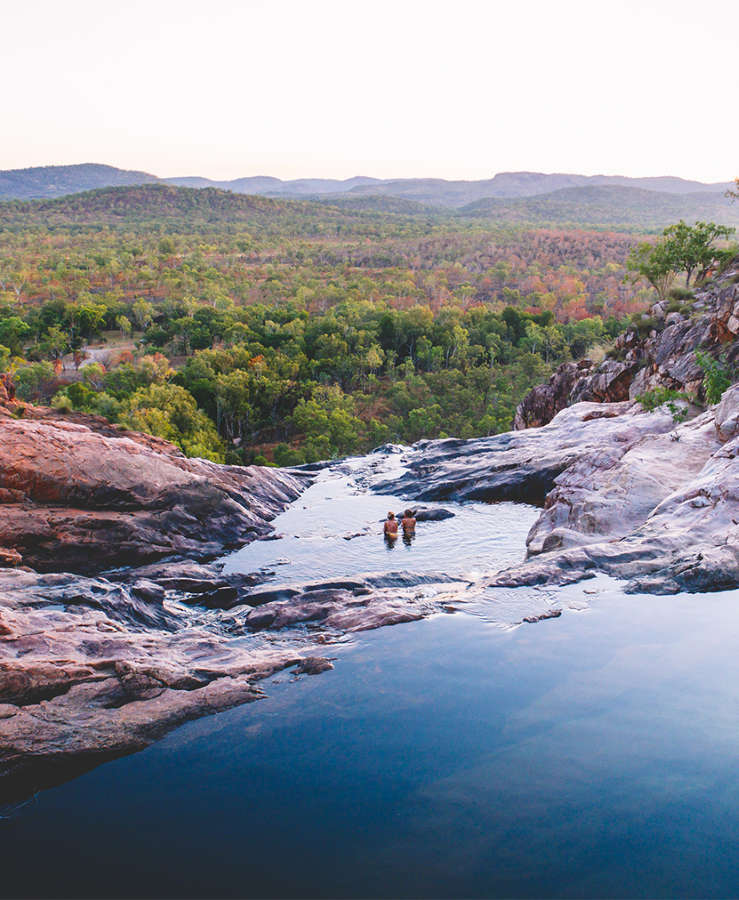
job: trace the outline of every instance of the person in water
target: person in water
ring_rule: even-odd
[[[404,535],[411,535],[415,533],[416,519],[413,510],[406,509],[402,518],[401,524]]]
[[[393,540],[397,538],[398,534],[398,521],[392,511],[389,511],[384,526],[384,535],[389,540]]]

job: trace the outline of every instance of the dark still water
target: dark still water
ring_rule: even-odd
[[[703,596],[661,597],[623,596],[611,582],[599,581],[589,609],[533,625],[505,631],[470,615],[450,615],[361,635],[354,644],[339,648],[335,671],[293,682],[288,673],[267,685],[269,699],[187,725],[142,753],[101,766],[71,783],[47,791],[0,823],[0,855],[3,896],[394,897],[730,897],[739,895],[739,731],[737,723],[739,684],[739,592]]]

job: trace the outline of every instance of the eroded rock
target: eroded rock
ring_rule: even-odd
[[[581,401],[618,402],[659,387],[685,392],[693,398],[703,399],[703,373],[695,358],[696,348],[713,354],[726,353],[729,365],[734,366],[739,362],[739,346],[733,341],[739,330],[739,282],[739,259],[716,282],[696,292],[691,315],[674,312],[666,314],[664,304],[655,304],[651,310],[660,325],[646,336],[641,336],[637,328],[630,328],[615,340],[614,358],[607,358],[597,366],[588,360],[561,365],[546,383],[533,388],[517,407],[513,428],[518,430],[547,424],[564,408]]]
[[[273,468],[221,466],[201,459],[188,459],[167,442],[134,433],[120,431],[91,417],[68,421],[51,415],[44,417],[36,410],[18,419],[0,416],[0,546],[11,563],[18,552],[26,564],[45,571],[60,569],[90,573],[118,565],[138,564],[165,556],[189,556],[205,558],[242,544],[269,531],[268,521],[299,495],[306,481]]]

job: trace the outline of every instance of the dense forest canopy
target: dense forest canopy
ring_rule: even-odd
[[[104,415],[117,422],[174,440],[188,454],[235,462],[268,461],[291,464],[358,451],[386,442],[450,435],[468,437],[506,430],[522,395],[563,360],[600,352],[633,316],[640,316],[656,296],[646,279],[627,279],[627,265],[640,236],[609,231],[493,225],[387,205],[380,209],[246,196],[152,184],[99,190],[53,200],[0,203],[0,368],[11,372],[19,397]]]

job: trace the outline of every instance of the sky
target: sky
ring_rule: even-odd
[[[28,0],[3,4],[0,68],[0,169],[97,161],[167,177],[196,174],[220,180],[263,173],[283,178],[372,176],[476,179],[516,170],[641,176],[666,174],[720,182],[739,175],[739,30],[736,0],[621,0],[617,3],[600,0],[446,0],[353,0],[145,0]]]

